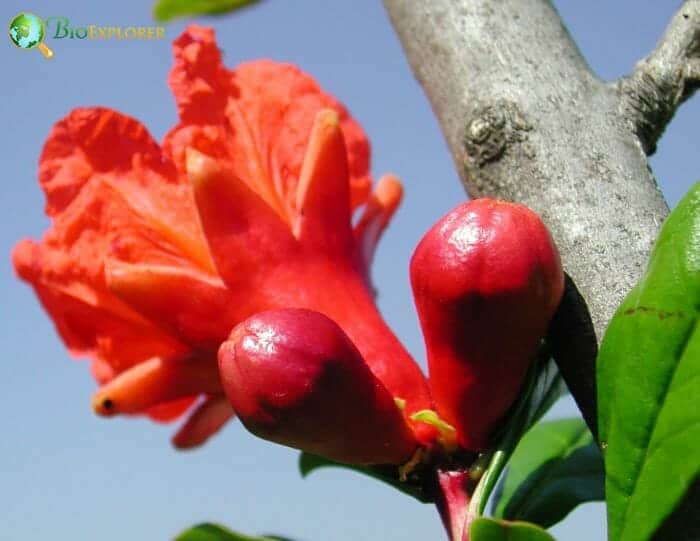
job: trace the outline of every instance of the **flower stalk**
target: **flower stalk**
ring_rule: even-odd
[[[468,541],[468,527],[475,516],[470,505],[474,488],[474,483],[468,470],[436,470],[438,490],[438,496],[436,504],[450,541]]]

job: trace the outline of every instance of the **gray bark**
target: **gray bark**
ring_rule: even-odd
[[[605,84],[594,75],[579,52],[549,0],[383,0],[415,74],[429,98],[468,193],[473,197],[488,196],[521,202],[538,212],[551,230],[560,249],[564,265],[588,304],[599,339],[618,305],[639,278],[668,209],[646,160],[678,105],[696,89],[700,80],[700,0],[686,0],[654,52],[628,76],[613,84]]]

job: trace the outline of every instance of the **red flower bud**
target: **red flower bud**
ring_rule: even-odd
[[[224,390],[244,425],[257,436],[342,462],[359,464],[402,463],[409,459],[417,445],[415,437],[391,395],[380,381],[374,376],[349,338],[335,322],[318,312],[302,309],[282,309],[257,314],[237,326],[219,350],[219,368]]]
[[[493,429],[517,397],[534,354],[560,301],[563,290],[563,273],[557,249],[545,226],[535,213],[521,205],[486,199],[478,199],[459,205],[429,230],[416,249],[411,261],[411,280],[427,350],[431,387],[439,416],[456,429],[459,444],[468,449],[480,450],[488,446]]]

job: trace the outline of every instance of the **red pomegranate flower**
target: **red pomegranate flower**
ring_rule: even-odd
[[[72,355],[91,358],[93,373],[101,386],[92,401],[100,415],[145,414],[165,422],[192,411],[173,441],[178,447],[200,445],[234,414],[223,393],[217,368],[217,350],[235,325],[261,311],[292,307],[319,311],[339,325],[391,397],[406,401],[404,416],[432,406],[425,377],[376,311],[369,279],[369,265],[379,237],[400,201],[402,187],[392,175],[382,178],[372,194],[369,173],[369,145],[361,129],[343,107],[297,67],[266,61],[251,62],[228,71],[222,64],[212,30],[191,25],[174,43],[175,65],[168,79],[178,105],[180,122],[159,146],[137,120],[105,108],[76,109],[54,126],[41,155],[39,180],[47,196],[46,212],[53,222],[41,242],[22,240],[12,254],[18,274],[33,287]]]

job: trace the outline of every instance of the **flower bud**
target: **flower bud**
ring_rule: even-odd
[[[516,399],[539,344],[560,301],[563,290],[563,273],[557,249],[545,226],[535,213],[521,205],[487,199],[478,199],[459,205],[428,231],[415,250],[410,267],[412,287],[427,349],[430,385],[439,415],[456,429],[459,444],[469,450],[481,450],[488,447],[493,430]]]
[[[238,416],[249,431],[265,439],[327,457],[340,462],[359,464],[399,464],[409,459],[417,445],[415,437],[391,395],[366,365],[357,349],[338,325],[321,313],[303,309],[281,309],[257,314],[237,326],[219,350],[219,368],[224,389]]]

